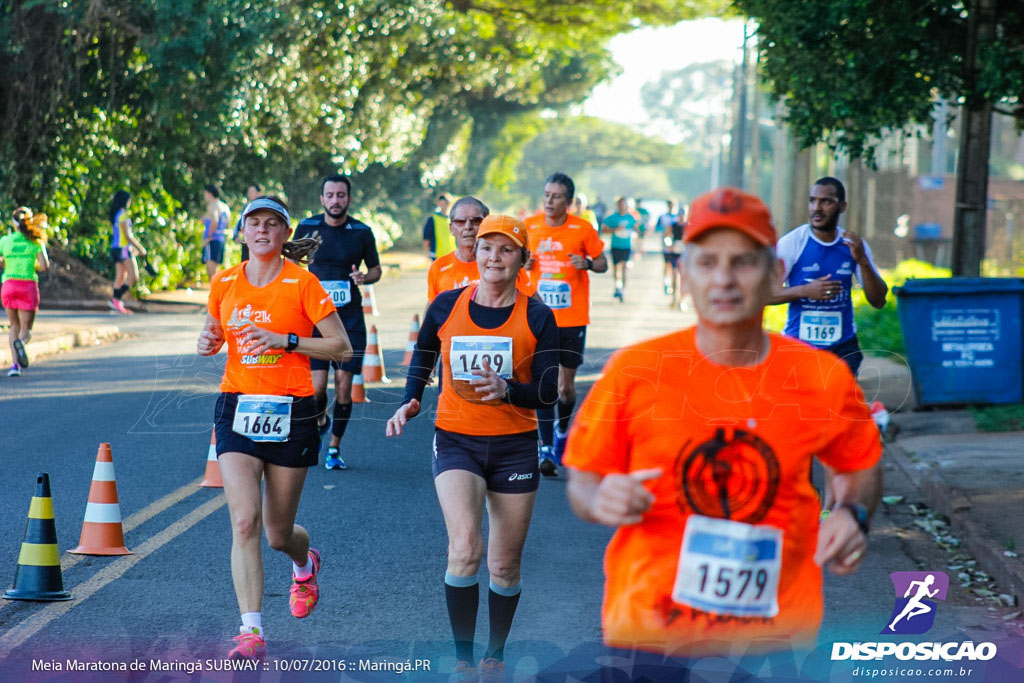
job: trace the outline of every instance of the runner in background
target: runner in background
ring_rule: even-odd
[[[631,200],[625,197],[617,197],[616,202],[617,211],[604,217],[602,227],[606,233],[610,234],[610,248],[615,286],[613,298],[617,298],[620,302],[624,302],[624,292],[626,284],[626,273],[633,251],[633,243],[638,234],[639,216],[628,208]]]
[[[114,193],[108,212],[108,217],[112,225],[112,237],[110,253],[115,265],[115,278],[112,298],[108,303],[111,309],[122,314],[132,313],[123,303],[122,298],[138,280],[138,266],[136,260],[136,255],[146,256],[147,252],[132,232],[132,222],[128,215],[131,199],[130,193],[125,190],[119,190]]]
[[[372,228],[349,215],[351,196],[351,182],[346,176],[335,174],[323,179],[320,200],[325,212],[301,221],[296,232],[296,239],[311,238],[322,240],[309,265],[309,271],[315,275],[330,294],[354,351],[351,357],[343,362],[311,359],[312,379],[320,412],[319,425],[323,433],[330,427],[331,436],[326,453],[325,469],[346,470],[347,464],[340,454],[340,444],[348,425],[352,410],[351,390],[354,375],[361,374],[367,336],[360,286],[379,281],[382,271]],[[335,401],[331,420],[326,415],[328,374],[330,368],[334,369]]]
[[[647,674],[646,667],[672,666],[665,658],[811,649],[823,614],[822,566],[841,576],[855,572],[863,561],[869,517],[881,497],[880,441],[852,373],[836,357],[762,329],[763,311],[783,270],[772,249],[777,237],[768,210],[757,197],[724,187],[694,200],[685,234],[687,249],[681,260],[684,287],[693,296],[697,326],[621,349],[609,362],[578,413],[566,453],[569,500],[578,517],[617,529],[603,559],[606,577],[602,623],[604,643],[633,664],[632,680]],[[819,524],[817,496],[807,475],[813,456],[834,467],[837,501],[832,517]]]
[[[227,228],[230,220],[230,209],[220,198],[220,189],[215,185],[205,185],[204,192],[204,198],[206,202],[206,212],[202,220],[204,226],[202,256],[202,261],[205,265],[208,275],[211,280],[223,262]]]
[[[248,247],[244,241],[244,235],[242,231],[242,219],[240,215],[235,227],[233,235],[233,240],[241,245],[241,255],[240,262],[247,261],[249,256]],[[258,183],[254,183],[246,189],[247,204],[253,201],[263,193],[263,187]]]
[[[428,304],[444,291],[470,286],[479,282],[480,276],[475,255],[477,233],[481,223],[490,213],[489,208],[475,197],[469,196],[458,199],[453,205],[450,212],[450,220],[451,232],[456,245],[456,250],[435,260],[428,271]],[[526,292],[530,291],[529,278],[525,270],[520,270],[517,276],[517,289]]]
[[[839,180],[826,176],[816,181],[809,192],[809,221],[779,238],[777,253],[784,266],[783,282],[787,286],[777,289],[771,304],[789,303],[787,322],[784,334],[836,355],[845,362],[855,378],[864,359],[857,339],[852,299],[853,277],[861,283],[868,303],[876,309],[884,307],[888,288],[874,264],[868,244],[859,236],[838,226],[840,216],[847,208],[845,188]],[[826,515],[834,499],[831,469],[826,466],[822,505]]]
[[[450,194],[443,192],[436,197],[436,209],[427,219],[423,228],[423,245],[432,261],[451,252],[456,248],[449,229],[448,214],[452,199]]]
[[[554,428],[555,412],[548,408],[539,409],[537,414],[541,445],[539,455],[541,473],[545,476],[556,476],[564,449],[570,419],[576,400],[575,378],[577,370],[582,363],[586,336],[586,327],[590,321],[590,288],[588,271],[602,273],[607,271],[607,261],[603,253],[604,245],[594,227],[581,218],[567,213],[575,192],[574,180],[562,173],[554,173],[545,181],[542,214],[529,217],[525,222],[529,230],[529,245],[531,256],[526,266],[530,276],[530,286],[553,311],[558,328],[560,349],[557,411],[558,427]]]
[[[595,212],[589,209],[586,195],[579,192],[573,201],[572,206],[571,213],[582,218],[588,222],[596,229],[600,225]]]
[[[6,311],[10,326],[9,341],[11,349],[12,365],[8,372],[8,377],[20,376],[21,370],[30,366],[25,346],[31,338],[31,332],[39,305],[38,271],[44,271],[50,266],[45,246],[47,222],[46,214],[33,214],[30,209],[23,207],[16,212],[16,230],[0,238],[0,267],[3,271],[0,292],[0,301]]]
[[[637,261],[646,253],[646,243],[645,245],[646,234],[651,222],[651,216],[649,211],[643,204],[643,200],[635,200],[635,204],[631,199],[631,208],[638,218],[637,230],[638,234],[637,247]]]
[[[445,595],[456,651],[457,680],[504,681],[504,647],[520,597],[522,555],[538,486],[536,409],[556,402],[557,327],[551,309],[517,289],[518,273],[528,259],[526,225],[511,216],[491,215],[479,226],[476,254],[480,282],[465,288],[440,293],[426,311],[408,376],[403,403],[387,423],[386,436],[400,436],[408,420],[418,414],[427,380],[440,355],[443,380],[437,408],[432,463],[435,485],[449,538]],[[488,592],[489,642],[477,672],[473,643],[479,599],[477,572],[484,553],[482,519],[486,501],[489,535],[486,555],[491,584]]]
[[[288,241],[291,227],[289,212],[280,198],[269,196],[250,202],[243,212],[245,240],[250,246],[250,260],[215,275],[210,290],[207,319],[197,341],[197,353],[211,357],[227,344],[227,359],[215,411],[216,449],[232,526],[231,573],[243,624],[228,657],[259,660],[267,652],[262,619],[264,576],[261,546],[261,527],[271,548],[286,554],[292,561],[292,578],[289,601],[291,616],[304,619],[314,610],[319,598],[320,554],[310,546],[309,533],[294,522],[308,468],[317,464],[320,443],[315,420],[318,412],[309,367],[310,357],[339,362],[351,356],[351,348],[329,295],[314,276],[295,263],[305,263],[318,244],[314,239]],[[206,565],[216,567],[218,562],[205,558]],[[197,606],[208,611],[205,601]]]
[[[655,231],[662,240],[662,252],[664,261],[663,276],[664,291],[667,296],[673,294],[673,274],[675,260],[671,256],[671,248],[672,240],[671,229],[679,220],[679,214],[676,208],[678,203],[673,199],[667,199],[667,211],[657,219]]]

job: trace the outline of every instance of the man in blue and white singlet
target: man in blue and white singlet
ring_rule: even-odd
[[[851,293],[854,275],[862,285],[868,302],[879,310],[885,305],[888,288],[874,264],[869,246],[860,236],[838,226],[839,217],[847,208],[845,189],[840,181],[831,177],[818,179],[811,190],[809,200],[809,222],[794,229],[780,238],[776,247],[777,255],[784,263],[784,288],[771,300],[773,304],[789,303],[788,316],[784,334],[801,340],[817,348],[830,351],[844,360],[856,376],[863,358],[856,334]]]

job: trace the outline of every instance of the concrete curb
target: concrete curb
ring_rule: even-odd
[[[1024,563],[1005,556],[1002,544],[988,533],[985,527],[972,518],[971,511],[973,506],[969,496],[959,489],[947,483],[931,465],[920,465],[913,462],[910,455],[897,443],[889,443],[884,446],[885,455],[898,465],[923,495],[927,505],[949,519],[951,532],[960,538],[968,552],[976,558],[980,567],[995,579],[1004,591],[1016,596],[1019,604],[1024,603]]]
[[[115,340],[122,336],[120,329],[115,325],[101,325],[43,338],[33,339],[27,344],[26,348],[31,360],[54,355],[76,348],[93,346],[103,342]],[[0,365],[6,365],[12,362],[9,346],[5,343],[0,352]]]

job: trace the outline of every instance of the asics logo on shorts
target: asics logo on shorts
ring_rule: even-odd
[[[511,482],[514,481],[528,480],[532,479],[533,475],[532,473],[522,474],[512,473],[507,480]]]

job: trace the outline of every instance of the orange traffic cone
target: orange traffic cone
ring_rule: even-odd
[[[351,390],[351,403],[365,403],[370,401],[366,397],[364,382],[362,375],[354,375]]]
[[[208,455],[204,480],[198,486],[202,487],[223,488],[223,484],[219,468],[219,464],[216,452],[216,434],[214,429],[211,436],[208,452]]]
[[[418,314],[414,314],[413,320],[410,327],[410,332],[403,358],[399,365],[403,367],[410,366],[417,341],[420,324]]]
[[[368,315],[379,316],[379,312],[377,307],[373,285],[364,285],[362,289],[363,310],[364,314]]]
[[[386,376],[384,368],[383,357],[380,347],[377,326],[371,325],[363,360],[362,371],[363,380],[366,382],[391,382]]]
[[[48,473],[40,473],[37,478],[37,491],[31,501],[25,533],[19,556],[13,586],[4,593],[3,598],[13,600],[52,601],[71,600],[71,593],[64,591]]]
[[[132,554],[125,546],[110,443],[101,443],[99,447],[78,548],[68,551],[75,554],[94,555],[117,555]]]

